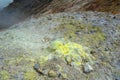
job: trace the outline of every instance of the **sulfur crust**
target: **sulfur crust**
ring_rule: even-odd
[[[57,41],[53,41],[51,48],[52,49],[54,49],[54,51],[59,57],[63,58],[67,56],[68,56],[72,57],[72,61],[77,65],[80,65],[84,63],[84,60],[86,60],[90,62],[92,62],[95,58],[91,55],[85,52],[85,51],[82,45],[81,45],[77,43],[68,41],[69,42],[67,42],[63,40],[64,41],[60,40],[55,40]]]

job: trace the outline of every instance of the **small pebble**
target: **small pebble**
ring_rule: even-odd
[[[34,66],[34,68],[38,73],[43,74],[43,73],[42,69],[41,69],[39,64],[37,62]]]
[[[65,60],[67,63],[67,64],[71,64],[72,60],[73,59],[69,56],[67,56],[66,55]]]
[[[48,72],[48,76],[51,77],[57,77],[57,73],[55,71],[51,70]]]
[[[41,67],[40,66],[37,62],[34,66],[34,69],[37,70]]]
[[[84,68],[84,73],[91,73],[89,72],[93,71],[93,67],[88,63],[86,63],[83,68]]]

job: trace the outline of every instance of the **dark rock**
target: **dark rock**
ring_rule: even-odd
[[[95,50],[91,50],[90,53],[91,54],[95,54],[97,52]]]
[[[40,66],[37,62],[34,66],[34,69],[37,70],[41,67]]]
[[[41,68],[40,69],[40,65],[37,63],[34,65],[34,69],[39,73],[43,75],[44,74]]]

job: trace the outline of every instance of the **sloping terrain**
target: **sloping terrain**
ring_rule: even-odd
[[[120,80],[120,14],[115,14],[119,12],[119,0],[61,0],[15,0],[10,5],[0,12],[0,80]],[[94,11],[94,12],[89,12],[89,10]],[[97,13],[96,11],[101,11]]]
[[[69,11],[75,11],[79,9],[79,8],[85,4],[90,2],[92,0],[83,0],[85,1],[81,0],[32,0],[26,1],[28,0],[24,0],[18,1],[20,0],[16,0],[5,9],[12,9],[16,10],[16,9],[20,10],[25,13],[30,14],[42,14],[47,13],[45,14],[55,13]]]
[[[89,10],[101,12],[101,11],[104,12],[110,12],[116,14],[120,12],[120,4],[119,6],[120,2],[119,4],[120,1],[118,0],[83,0],[85,1],[81,0],[32,0],[26,1],[28,0],[24,0],[18,1],[20,0],[14,0],[14,2],[6,8],[10,9],[13,8],[21,10],[25,13],[32,14],[42,14],[40,13],[44,14],[43,13],[49,14],[52,13],[65,12],[69,12],[67,11],[73,12],[83,10],[87,11]]]
[[[0,29],[3,29],[11,26],[12,25],[25,20],[27,18],[31,16],[31,15],[35,17],[39,17],[41,15],[56,13],[62,12],[66,12],[71,11],[73,12],[77,10],[83,5],[89,2],[91,0],[83,0],[85,1],[81,0],[28,0],[30,1],[26,0],[13,0],[15,1],[1,11],[0,14]]]
[[[2,29],[10,27],[10,26],[19,22],[23,21],[29,17],[33,16],[37,18],[38,17],[42,15],[58,13],[63,12],[71,12],[88,11],[92,11],[105,12],[109,12],[115,14],[119,13],[120,11],[120,9],[119,0],[28,0],[30,1],[26,0],[13,0],[15,1],[1,11],[0,14],[0,29]]]
[[[89,3],[83,6],[81,9],[87,11],[92,11],[105,12],[109,12],[115,14],[116,14],[120,13],[120,0],[94,0]]]
[[[82,13],[62,13],[44,16],[37,19],[32,18],[29,20],[15,25],[5,31],[1,31],[0,34],[0,71],[1,69],[0,75],[0,79],[3,80],[14,80],[12,79],[19,80],[65,80],[87,80],[85,79],[92,80],[120,80],[120,65],[119,61],[120,53],[119,55],[120,49],[119,50],[120,42],[120,25],[119,21],[120,21],[119,15],[113,16],[115,15],[107,15],[104,13],[98,13],[88,12],[84,13],[80,12]],[[76,49],[80,49],[80,55],[77,55]],[[72,51],[72,47],[73,49],[72,53],[68,53],[69,51],[68,46]],[[94,57],[96,59],[91,59],[90,56],[86,55],[90,55]],[[117,16],[117,19],[112,18]],[[52,46],[51,43],[55,43]],[[79,63],[79,59],[80,61],[82,63]],[[86,68],[85,66],[87,66],[87,70]],[[81,57],[84,56],[83,58]]]

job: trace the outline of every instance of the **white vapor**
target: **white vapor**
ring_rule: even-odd
[[[13,2],[13,0],[0,0],[0,10],[1,10],[5,7],[9,5],[9,4]]]

